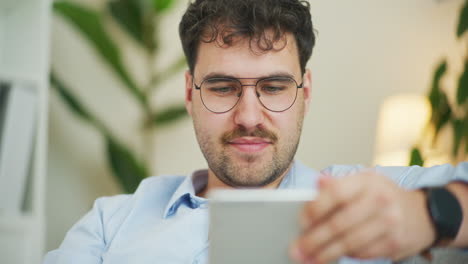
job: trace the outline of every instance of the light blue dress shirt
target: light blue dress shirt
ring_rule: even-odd
[[[195,195],[207,184],[207,170],[199,170],[188,176],[161,176],[148,178],[141,183],[135,194],[100,198],[96,200],[91,211],[72,227],[59,248],[48,253],[44,259],[44,264],[96,264],[100,263],[111,264],[197,263],[204,264],[208,262],[209,243],[208,238],[208,200]],[[468,182],[468,161],[453,167],[449,165],[437,166],[429,168],[414,167],[376,167],[372,169],[389,177],[399,185],[409,189],[443,185],[451,181],[459,180]],[[308,188],[315,191],[320,173],[327,173],[335,177],[342,177],[363,170],[363,166],[332,166],[320,172],[311,169],[296,161],[279,185],[279,189],[301,189]],[[388,260],[361,261],[349,258],[342,258],[339,264],[373,263],[392,263]]]

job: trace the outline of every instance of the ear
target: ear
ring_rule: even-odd
[[[307,113],[309,109],[311,99],[312,87],[312,75],[310,69],[306,69],[306,71],[303,77],[303,98],[305,106],[305,113]]]
[[[193,82],[193,78],[191,72],[190,74],[190,70],[187,70],[185,73],[185,104],[187,112],[191,117],[192,115],[192,103]]]

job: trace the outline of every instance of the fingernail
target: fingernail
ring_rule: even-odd
[[[303,253],[302,252],[298,246],[297,245],[297,244],[293,246],[292,247],[290,251],[291,256],[293,260],[298,261],[303,261],[304,257]]]
[[[329,182],[331,182],[332,178],[331,174],[327,173],[323,173],[325,174],[321,174],[319,178],[319,187],[323,187],[322,188],[328,185]]]

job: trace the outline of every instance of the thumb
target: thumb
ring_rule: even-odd
[[[318,186],[319,184],[319,189],[321,189],[325,188],[330,185],[331,181],[332,183],[332,178],[331,174],[327,173],[326,173],[319,175]]]

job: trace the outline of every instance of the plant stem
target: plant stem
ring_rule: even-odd
[[[153,114],[154,105],[151,105],[151,95],[150,90],[145,87],[143,92],[148,102],[148,108],[144,112],[144,117],[140,126],[142,138],[142,157],[151,174],[155,175],[154,165],[153,167],[155,155],[154,151],[155,135],[155,131],[149,126],[147,126],[147,122],[152,119]],[[155,28],[159,24],[155,22],[155,14],[152,8],[150,7],[145,8],[144,21],[144,33],[146,45],[146,67],[147,71],[146,73],[148,82],[151,82],[151,79],[155,70],[155,64],[157,44],[154,39],[155,35]]]
[[[154,163],[154,155],[155,157],[154,148],[154,143],[155,131],[151,127],[146,124],[151,120],[153,115],[152,111],[145,111],[143,120],[140,128],[142,132],[142,153],[146,164],[150,172],[154,175],[155,173],[153,165]],[[154,59],[154,53],[149,53],[147,56],[147,62],[148,76],[151,76],[154,68],[153,57]],[[149,92],[145,91],[147,99],[151,97]]]

